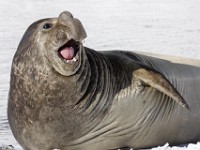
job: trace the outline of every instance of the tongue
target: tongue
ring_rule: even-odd
[[[67,47],[63,48],[60,52],[61,55],[64,59],[69,60],[73,59],[74,55],[74,48],[72,47]]]

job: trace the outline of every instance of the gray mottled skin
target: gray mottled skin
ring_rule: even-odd
[[[80,21],[76,19],[68,12],[63,12],[56,18],[45,19],[33,23],[27,30],[19,45],[18,49],[13,59],[8,106],[8,118],[13,133],[16,139],[25,150],[50,150],[54,149],[69,150],[108,150],[129,147],[136,149],[141,148],[149,148],[155,146],[162,145],[167,142],[172,145],[176,145],[200,140],[200,77],[200,61],[187,59],[154,55],[153,56],[123,51],[114,51],[98,52],[83,46],[82,40],[86,38],[86,33]],[[59,48],[71,40],[78,45],[77,51],[74,57],[76,61],[67,61],[60,57],[58,53]],[[51,25],[47,28],[43,28],[46,23]]]

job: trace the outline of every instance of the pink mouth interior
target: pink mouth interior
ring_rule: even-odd
[[[75,51],[73,47],[64,47],[60,52],[60,54],[64,59],[69,60],[73,59]]]

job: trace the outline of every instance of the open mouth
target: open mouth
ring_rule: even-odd
[[[60,58],[64,60],[64,61],[68,63],[70,62],[74,62],[78,61],[78,57],[76,57],[77,52],[78,54],[79,48],[79,44],[81,44],[73,39],[70,40],[58,49],[58,54]]]

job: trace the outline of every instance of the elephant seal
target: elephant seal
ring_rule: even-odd
[[[8,107],[8,118],[11,129],[16,139],[25,150],[50,150],[54,149],[67,150],[108,150],[122,148],[132,148],[136,149],[143,148],[148,148],[164,144],[167,142],[173,145],[191,142],[197,142],[200,138],[200,93],[198,90],[200,87],[200,61],[187,59],[183,59],[168,57],[151,56],[127,51],[95,51],[89,48],[83,46],[82,42],[86,37],[86,33],[83,26],[79,20],[73,17],[70,12],[62,12],[58,18],[43,19],[34,23],[28,28],[23,37],[14,56],[11,71],[11,76]]]

